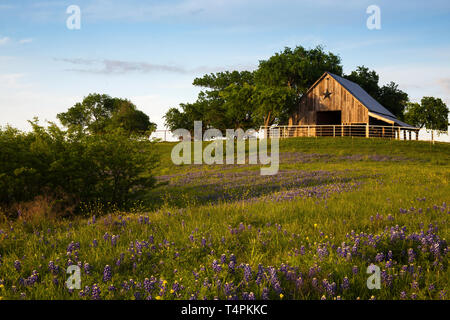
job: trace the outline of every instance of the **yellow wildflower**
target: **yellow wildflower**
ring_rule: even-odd
[[[159,296],[156,296],[156,300],[161,300],[161,296],[157,295]]]
[[[283,299],[284,296],[281,292],[280,295],[280,299]]]

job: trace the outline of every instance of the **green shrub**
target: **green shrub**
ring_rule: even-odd
[[[91,135],[74,130],[65,131],[51,123],[48,128],[41,127],[36,120],[31,122],[33,130],[29,132],[23,132],[10,127],[0,130],[0,206],[11,209],[14,204],[24,201],[29,201],[40,195],[50,195],[56,198],[65,198],[70,204],[82,202],[88,203],[93,201],[126,206],[133,194],[143,189],[147,189],[153,186],[154,180],[151,173],[157,162],[153,144],[144,138],[131,136],[121,128],[103,134]]]

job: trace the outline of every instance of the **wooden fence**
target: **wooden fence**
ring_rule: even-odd
[[[261,127],[260,131],[264,137],[279,138],[302,137],[342,137],[346,136],[374,138],[373,137],[393,139],[404,140],[418,140],[418,128],[388,126],[368,125],[363,124],[359,125],[309,125],[281,126]]]

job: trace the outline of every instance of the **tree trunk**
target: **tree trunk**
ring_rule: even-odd
[[[271,112],[270,110],[265,120],[264,127],[265,127],[264,131],[265,129],[265,138],[268,138],[269,123],[271,114]]]

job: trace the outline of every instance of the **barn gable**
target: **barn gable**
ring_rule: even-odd
[[[399,120],[383,106],[379,103],[357,84],[341,77],[328,72],[325,72],[301,98],[299,108],[289,120],[289,125],[322,125],[331,124],[335,125],[374,124],[395,125],[405,127],[413,127]]]

